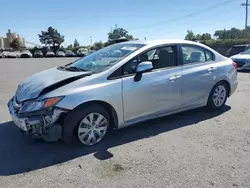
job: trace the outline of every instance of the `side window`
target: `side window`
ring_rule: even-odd
[[[204,49],[201,48],[197,46],[198,47],[194,46],[184,46],[186,45],[182,46],[183,56],[183,63],[184,65],[187,64],[201,62],[205,62],[206,60],[205,53]]]
[[[205,50],[206,57],[206,61],[214,61],[214,54],[211,52],[207,50]]]
[[[120,68],[113,72],[108,78],[109,79],[114,79],[118,78],[122,76],[122,67],[120,67]]]
[[[146,61],[151,61],[153,65],[153,71],[154,69],[158,69],[176,66],[177,53],[177,49],[176,46],[168,46],[166,47],[161,47],[153,49],[139,55],[133,59],[131,60],[123,66],[123,75],[131,74],[135,73],[136,68],[139,63]]]

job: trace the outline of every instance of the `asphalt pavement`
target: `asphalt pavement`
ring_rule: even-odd
[[[200,188],[215,187],[231,188],[250,187],[250,87],[250,72],[238,72],[239,85],[235,94],[229,99],[225,108],[216,112],[208,112],[204,109],[198,109],[138,124],[121,130],[110,132],[100,144],[90,147],[75,146],[70,148],[61,143],[56,142],[52,143],[36,142],[21,133],[17,127],[12,123],[7,108],[7,102],[13,95],[18,84],[24,79],[36,72],[73,61],[73,58],[57,58],[47,59],[0,59],[0,180],[0,187],[6,188],[13,187],[19,188],[24,187],[36,188],[43,187],[92,187],[101,187],[105,188],[114,187],[124,188],[135,187],[141,188],[148,187]]]

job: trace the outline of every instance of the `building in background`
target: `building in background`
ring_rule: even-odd
[[[25,42],[24,38],[21,37],[17,34],[16,33],[12,33],[10,29],[9,29],[7,33],[6,32],[6,37],[0,37],[0,49],[11,49],[11,43],[14,39],[18,38],[21,42],[23,47],[25,46]]]

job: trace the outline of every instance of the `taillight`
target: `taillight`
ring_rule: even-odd
[[[236,69],[237,69],[237,64],[234,62],[232,62],[233,67]]]

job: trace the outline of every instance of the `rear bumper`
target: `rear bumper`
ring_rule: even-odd
[[[231,91],[229,96],[232,96],[235,92],[238,86],[238,82],[236,79],[231,85]]]

